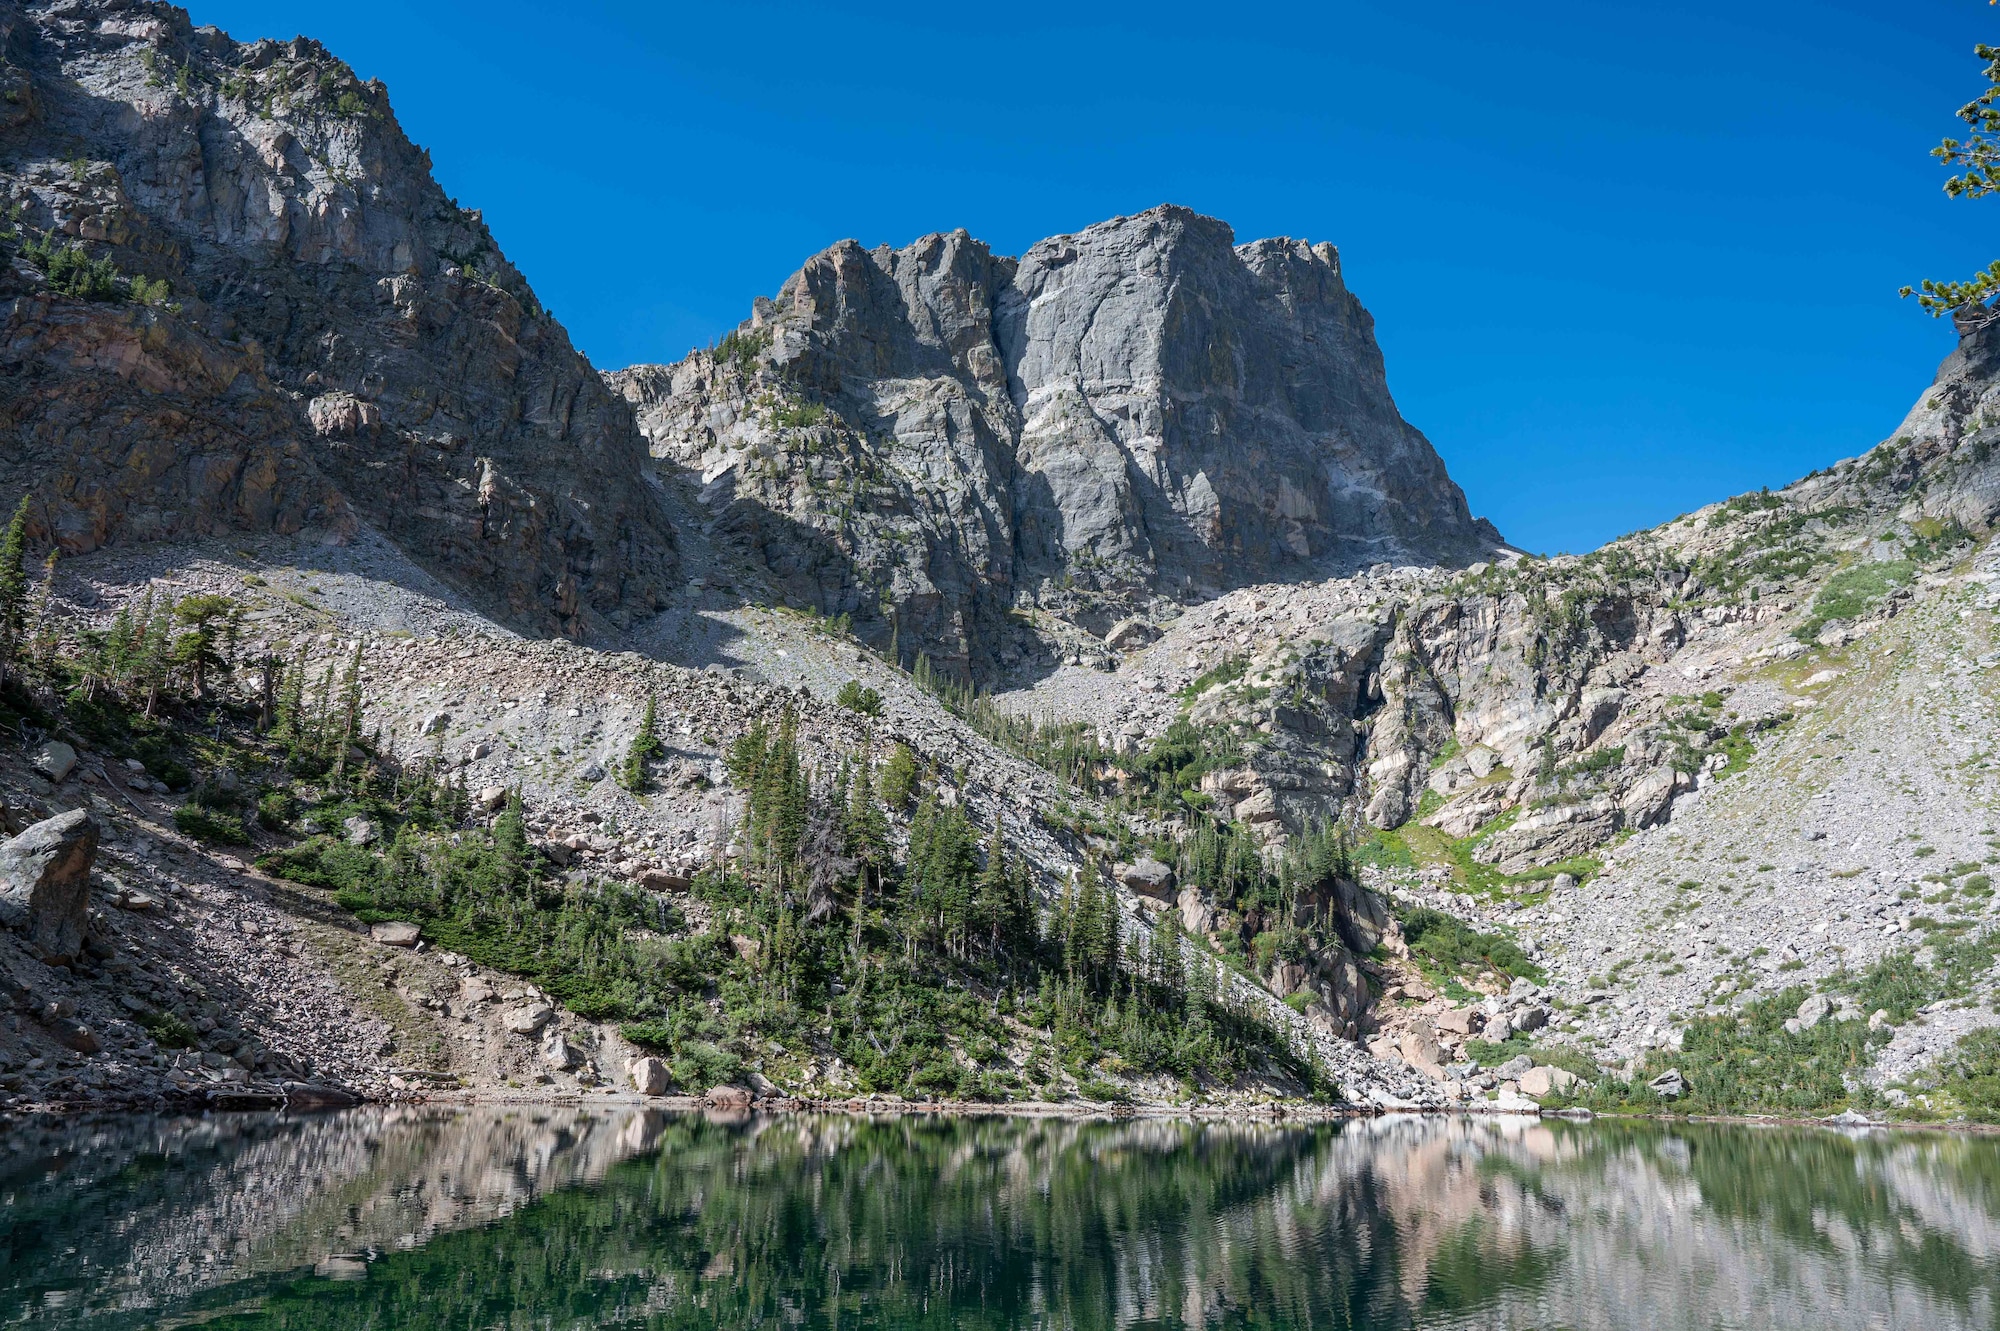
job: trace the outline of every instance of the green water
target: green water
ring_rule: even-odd
[[[1109,1327],[1430,1328],[1993,1327],[2000,1323],[2000,1142],[1973,1138],[1729,1127],[1382,1119],[1306,1127],[989,1119],[715,1116],[543,1109],[457,1113],[381,1109],[298,1119],[252,1116],[13,1125],[0,1130],[0,1326],[436,1329],[618,1327]]]

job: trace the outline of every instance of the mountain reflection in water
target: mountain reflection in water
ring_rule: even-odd
[[[2000,1142],[1979,1138],[1731,1127],[1388,1118],[1309,1126],[987,1118],[671,1115],[653,1109],[512,1108],[458,1112],[374,1109],[295,1119],[265,1116],[15,1124],[0,1131],[0,1325],[242,1328],[923,1327],[1616,1328],[1993,1326],[2000,1223]]]

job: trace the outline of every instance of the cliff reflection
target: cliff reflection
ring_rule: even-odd
[[[2000,1145],[1986,1140],[1697,1126],[1378,1119],[1309,1127],[1157,1121],[711,1116],[571,1111],[369,1111],[316,1119],[243,1118],[16,1128],[0,1139],[0,1192],[8,1229],[0,1254],[0,1321],[37,1325],[280,1327],[1429,1327],[1992,1326],[2000,1228]]]

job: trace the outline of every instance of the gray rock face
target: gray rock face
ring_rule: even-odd
[[[67,964],[82,953],[88,923],[90,876],[99,840],[99,826],[87,811],[76,810],[41,821],[0,846],[0,915],[9,926],[25,930],[31,946],[47,961]]]
[[[1002,615],[1019,603],[1054,610],[1099,635],[1158,599],[1191,600],[1237,584],[1325,573],[1382,561],[1468,562],[1501,544],[1491,525],[1475,520],[1430,444],[1395,411],[1368,315],[1344,285],[1333,246],[1273,239],[1237,246],[1227,225],[1174,206],[1042,241],[1016,262],[962,232],[927,237],[899,251],[842,242],[810,260],[725,346],[670,367],[638,366],[608,378],[635,406],[656,455],[697,470],[723,530],[767,565],[787,594],[944,662],[984,667],[1008,647]]]
[[[0,395],[20,444],[0,464],[0,491],[35,493],[31,537],[77,553],[111,542],[241,531],[345,535],[366,521],[484,608],[537,630],[574,633],[653,608],[672,566],[672,537],[638,473],[646,452],[625,405],[609,393],[496,246],[479,215],[447,198],[391,113],[387,95],[309,39],[242,45],[170,8],[136,10],[108,0],[30,9],[0,0],[0,74],[11,88],[8,155],[0,179],[28,234],[81,245],[125,274],[165,283],[165,294],[149,300],[79,300],[57,291],[23,258],[0,265]]]

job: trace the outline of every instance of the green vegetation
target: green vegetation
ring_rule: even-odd
[[[642,793],[649,785],[648,762],[665,755],[666,749],[657,732],[656,701],[649,695],[637,730],[629,745],[618,774],[619,784],[632,793]]]
[[[171,295],[171,285],[164,279],[152,279],[142,275],[127,278],[111,259],[91,259],[81,245],[62,242],[50,234],[23,241],[20,253],[43,274],[55,291],[76,299],[103,302],[133,301],[144,304],[162,304]]]
[[[1631,1084],[1607,1078],[1584,1101],[1604,1108],[1637,1107],[1703,1114],[1785,1113],[1818,1115],[1836,1111],[1857,1101],[1846,1082],[1866,1069],[1875,1048],[1888,1042],[1890,1031],[1869,1031],[1865,1022],[1824,1019],[1809,1030],[1788,1031],[1783,1028],[1809,993],[1804,987],[1794,987],[1748,1004],[1738,1012],[1696,1018],[1686,1024],[1682,1050],[1651,1050]],[[1665,1106],[1643,1083],[1671,1067],[1681,1071],[1686,1087],[1683,1097]]]
[[[718,361],[733,364],[740,374],[748,375],[753,372],[759,359],[771,344],[772,334],[769,329],[747,331],[734,330],[724,335],[711,351]]]
[[[1484,974],[1540,980],[1543,973],[1511,939],[1479,931],[1450,916],[1423,906],[1397,910],[1404,936],[1412,957],[1427,977],[1451,993],[1451,986],[1464,987],[1464,980],[1478,978]]]
[[[1870,563],[1844,569],[1830,577],[1817,595],[1808,618],[1793,631],[1793,636],[1803,642],[1813,642],[1829,621],[1858,619],[1893,590],[1908,585],[1915,577],[1916,567],[1910,559]]]
[[[1974,47],[1977,58],[1986,62],[1983,74],[1989,85],[1979,96],[1959,109],[1957,115],[1974,130],[1966,140],[1946,137],[1931,154],[1960,173],[1946,180],[1943,190],[1952,198],[1977,199],[2000,191],[2000,48],[1981,42]],[[2000,259],[1966,280],[1924,280],[1915,287],[1903,286],[1899,292],[1904,298],[1917,293],[1920,306],[1933,316],[1976,312],[1991,318],[1991,300],[2000,290]]]
[[[884,700],[878,690],[861,684],[855,680],[849,680],[842,685],[836,696],[836,704],[866,716],[875,717],[881,714]]]
[[[1955,1113],[1975,1122],[2000,1124],[2000,1028],[1989,1027],[1971,1032],[1961,1037],[1950,1054],[1941,1059],[1920,1089],[1932,1099],[1934,1113]]]

